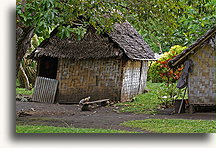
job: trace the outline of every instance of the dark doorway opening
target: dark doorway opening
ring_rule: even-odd
[[[38,74],[38,76],[49,78],[54,79],[56,79],[57,71],[58,63],[58,59],[56,58],[46,57],[42,57],[41,59],[40,57],[38,71],[39,71]]]

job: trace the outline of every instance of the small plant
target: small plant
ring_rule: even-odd
[[[160,100],[161,105],[165,107],[166,108],[172,105],[172,104],[174,97],[176,94],[174,87],[170,85],[166,85],[162,83],[161,85],[164,85],[160,87],[161,89],[162,90],[157,91],[157,95],[159,102]]]
[[[173,105],[174,101],[174,100],[178,99],[182,99],[182,98],[184,94],[184,90],[187,88],[183,89],[180,89],[176,88],[176,83],[170,83],[166,84],[162,83],[160,87],[161,89],[157,91],[157,96],[159,101],[160,99],[160,103],[162,107],[167,108]]]

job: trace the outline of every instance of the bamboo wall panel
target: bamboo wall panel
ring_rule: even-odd
[[[121,60],[115,59],[100,59],[102,60],[93,59],[74,61],[66,59],[60,59],[59,62],[57,74],[57,79],[59,80],[58,103],[77,103],[83,98],[90,96],[92,100],[107,99],[106,98],[116,101],[120,100],[121,80]]]
[[[215,84],[216,86],[215,77],[216,66],[215,55],[215,50],[208,45],[207,45],[203,47],[190,57],[190,58],[194,63],[193,71],[189,76],[189,92],[188,90],[189,102],[190,104],[207,105],[215,105],[216,89]]]
[[[148,65],[148,61],[142,61],[141,64],[142,64],[141,71],[140,84],[139,88],[139,92],[138,93],[140,94],[144,92],[146,86],[147,78]]]
[[[58,80],[47,78],[41,77],[37,77],[36,79],[34,91],[32,99],[32,101],[39,102],[50,103],[54,103],[57,89],[58,81]]]
[[[148,62],[144,61],[127,61],[125,65],[124,64],[123,73],[123,80],[121,92],[121,99],[122,101],[126,101],[130,99],[138,94],[143,93],[146,83],[148,65]]]

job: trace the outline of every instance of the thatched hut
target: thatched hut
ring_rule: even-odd
[[[136,30],[127,22],[120,24],[115,24],[114,29],[111,33],[97,34],[96,31],[93,27],[89,27],[86,34],[82,40],[77,41],[73,35],[71,38],[61,39],[57,37],[57,28],[53,31],[48,39],[44,40],[34,52],[30,56],[38,61],[38,77],[44,77],[58,80],[57,94],[54,102],[63,103],[78,103],[83,98],[90,96],[92,100],[107,99],[114,101],[125,101],[133,97],[138,94],[143,93],[146,83],[148,65],[148,61],[154,59],[154,54],[147,43],[142,38]]]
[[[190,107],[190,111],[192,112],[194,111],[194,107],[199,106],[213,106],[215,105],[216,89],[215,84],[216,86],[215,78],[216,66],[215,55],[216,57],[215,46],[215,26],[214,26],[195,42],[186,49],[180,54],[176,56],[176,57],[169,61],[169,65],[171,68],[175,68],[184,63],[188,60],[192,61],[192,70],[188,75],[187,80],[184,82],[187,82],[188,90],[188,96]]]

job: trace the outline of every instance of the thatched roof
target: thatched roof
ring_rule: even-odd
[[[172,67],[177,67],[179,65],[183,64],[183,63],[190,55],[195,53],[198,48],[206,44],[207,43],[211,42],[213,45],[214,43],[213,47],[215,51],[215,34],[216,26],[213,26],[211,29],[206,32],[203,36],[198,39],[186,49],[181,52],[183,53],[181,53],[172,59],[168,62],[169,67],[174,68]]]
[[[132,26],[129,22],[124,22],[126,23],[119,24],[115,24],[113,32],[112,31],[109,35],[113,41],[117,43],[124,51],[127,56],[132,59],[144,60],[147,59],[154,59],[154,54],[149,45],[145,42],[141,36]]]
[[[92,58],[96,59],[103,58],[117,57],[121,57],[125,54],[128,58],[132,59],[141,60],[149,60],[154,59],[154,54],[149,46],[142,38],[134,28],[127,22],[120,24],[115,24],[114,29],[111,33],[102,35],[97,34],[95,29],[93,27],[89,27],[87,32],[85,36],[82,40],[79,41],[73,38],[76,38],[74,37],[63,39],[61,39],[56,36],[57,32],[57,28],[51,33],[51,37],[43,41],[36,50],[31,53],[30,58],[45,56],[55,57],[60,58],[68,58],[76,60],[83,59]]]

